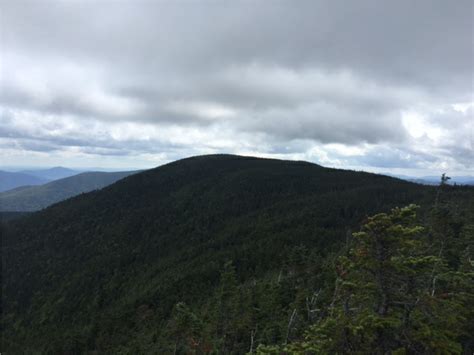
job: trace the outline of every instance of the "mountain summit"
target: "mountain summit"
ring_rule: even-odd
[[[127,177],[101,190],[83,194],[7,224],[2,235],[2,254],[4,262],[3,297],[4,351],[26,350],[57,353],[66,351],[81,352],[94,350],[115,353],[125,350],[137,353],[168,353],[172,347],[166,340],[174,306],[180,302],[206,307],[218,290],[220,271],[228,261],[233,261],[237,279],[249,287],[259,280],[271,279],[284,271],[298,248],[314,251],[314,255],[326,255],[339,249],[349,234],[369,214],[412,202],[424,203],[434,200],[434,188],[375,174],[325,168],[308,162],[276,160],[228,155],[211,155],[185,159]],[[261,323],[259,331],[271,338]],[[282,313],[283,323],[287,322],[287,313]],[[286,304],[293,297],[289,289]],[[275,342],[282,336],[275,334]],[[247,344],[247,334],[242,344]]]

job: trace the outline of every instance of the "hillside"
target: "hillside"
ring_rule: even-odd
[[[79,194],[102,188],[115,182],[135,172],[116,172],[112,173],[102,172],[88,172],[57,180],[38,186],[24,186],[0,193],[0,211],[17,212],[36,211],[58,202]]]
[[[40,185],[45,183],[49,180],[46,179],[27,174],[23,173],[15,172],[0,171],[0,192],[1,192],[17,188],[18,187],[28,185]]]
[[[289,318],[295,305],[304,302],[303,291],[323,290],[321,298],[331,298],[334,275],[328,268],[331,258],[346,242],[351,230],[358,230],[360,222],[369,215],[414,202],[426,206],[432,205],[436,194],[434,188],[375,174],[324,168],[307,162],[285,161],[225,155],[216,155],[185,159],[127,177],[101,190],[80,195],[4,225],[2,236],[3,338],[2,352],[82,353],[94,350],[100,353],[187,353],[181,342],[189,342],[194,335],[180,331],[180,324],[214,324],[214,314],[225,314],[227,290],[246,290],[236,301],[237,323],[223,323],[217,332],[209,330],[211,340],[228,329],[237,329],[227,353],[245,353],[249,348],[251,339],[257,343],[283,343]],[[473,188],[452,188],[459,211],[473,201]],[[179,302],[185,302],[203,316],[197,317]],[[303,280],[295,276],[305,274]]]
[[[17,218],[20,218],[27,215],[33,212],[0,212],[0,224]]]

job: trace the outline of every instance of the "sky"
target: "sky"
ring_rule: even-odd
[[[149,168],[192,155],[226,153],[311,161],[325,166],[418,176],[448,173],[454,175],[474,175],[473,4],[472,0],[382,1],[304,1],[217,1],[112,1],[42,1],[0,0],[0,166],[50,166],[120,168]]]

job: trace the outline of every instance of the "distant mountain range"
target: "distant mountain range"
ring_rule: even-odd
[[[79,174],[84,171],[77,170],[61,167],[52,167],[54,168],[42,169],[38,169],[24,170],[19,172],[34,176],[51,181],[68,177]]]
[[[20,172],[14,172],[0,171],[0,192],[10,190],[16,188],[20,186],[30,185],[31,186],[36,185],[40,185],[49,181],[47,179]]]
[[[448,182],[449,184],[466,185],[474,185],[474,176],[452,176]],[[440,176],[425,176],[420,178],[420,181],[421,180],[428,183],[428,184],[432,183],[433,184],[439,184],[440,182]]]
[[[441,176],[428,176],[416,177],[404,175],[400,175],[388,173],[382,173],[386,175],[399,178],[408,181],[421,184],[428,185],[439,185],[441,178]],[[448,184],[455,185],[453,184],[462,185],[474,185],[474,176],[452,176],[448,182]]]
[[[17,212],[36,211],[58,202],[77,195],[83,193],[102,188],[136,172],[130,171],[126,172],[88,172],[79,174],[61,179],[55,180],[39,186],[21,186],[11,190],[0,193],[0,211]],[[72,170],[60,168],[62,170],[55,170],[51,169],[45,172],[44,176],[50,176],[70,173]]]
[[[41,185],[51,181],[68,177],[81,173],[81,171],[60,167],[52,167],[54,168],[42,169],[33,169],[17,171],[0,171],[0,192],[6,191],[20,187]]]

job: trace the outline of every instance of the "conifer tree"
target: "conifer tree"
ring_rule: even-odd
[[[172,338],[174,339],[173,353],[188,353],[199,348],[202,329],[202,324],[198,317],[193,312],[184,302],[180,302],[175,305],[170,323],[168,328]]]
[[[225,264],[221,274],[220,285],[217,292],[217,298],[215,307],[215,319],[216,323],[215,328],[215,338],[218,343],[216,346],[218,350],[225,352],[231,349],[235,340],[235,332],[234,323],[238,316],[238,308],[239,292],[235,269],[231,261],[225,263]]]
[[[472,265],[465,264],[466,270],[453,270],[440,255],[432,255],[429,241],[423,228],[415,224],[417,206],[411,205],[404,208],[395,208],[389,214],[383,213],[368,218],[359,232],[355,233],[350,250],[347,254],[339,258],[336,268],[337,277],[333,298],[328,306],[327,315],[309,328],[303,340],[281,347],[259,347],[260,353],[277,353],[282,352],[307,354],[346,353],[403,354],[410,353],[460,353],[462,349],[460,334],[467,328],[468,319],[462,313],[472,298]],[[438,281],[438,287],[433,293],[432,284],[433,275]]]

